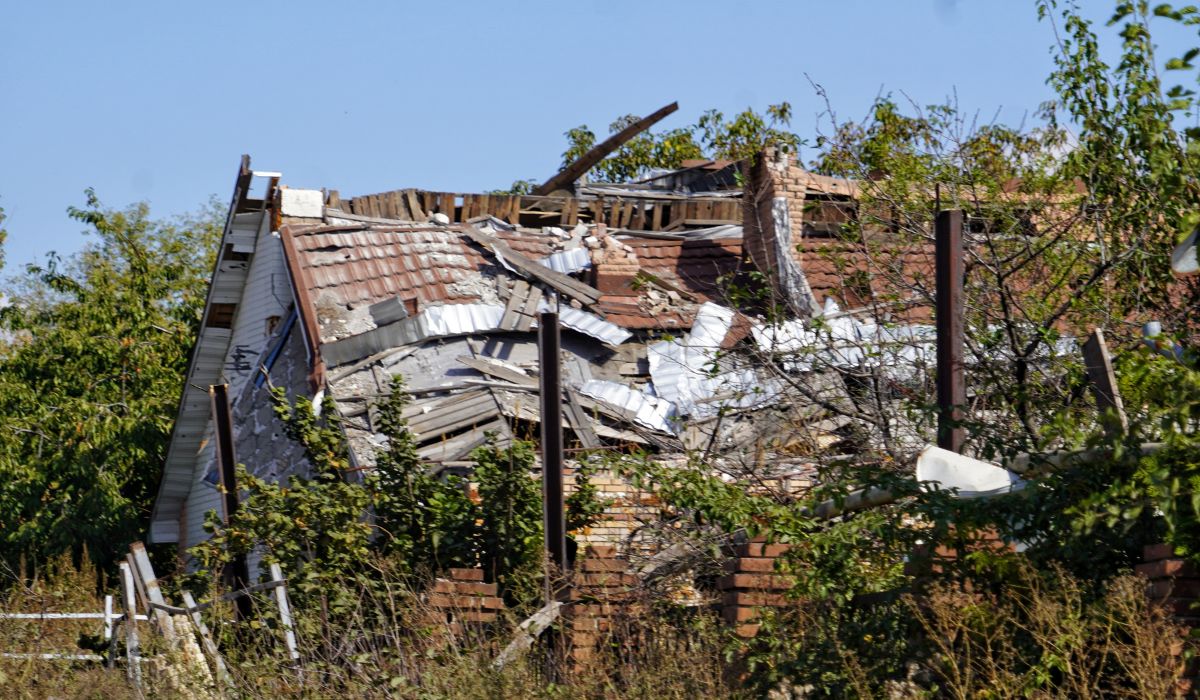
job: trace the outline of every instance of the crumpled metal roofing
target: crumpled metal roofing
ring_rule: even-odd
[[[590,336],[610,345],[619,345],[631,337],[632,333],[594,314],[567,306],[562,306],[559,310],[559,322],[563,326]],[[550,306],[543,301],[541,310],[549,310]]]
[[[782,390],[777,383],[750,368],[732,367],[719,355],[722,343],[733,323],[735,314],[731,309],[710,302],[702,305],[698,311],[691,331],[683,337],[651,344],[648,348],[648,359],[655,393],[673,403],[678,414],[702,419],[715,416],[723,409],[735,408],[741,409],[758,407],[773,401]]]
[[[936,357],[936,329],[932,326],[920,324],[883,325],[841,314],[835,302],[827,297],[823,314],[817,321],[792,320],[771,324],[756,324],[751,327],[751,333],[760,351],[785,354],[784,366],[791,371],[807,371],[822,367],[854,368],[867,366],[882,367],[898,378],[911,375],[918,365],[933,365]]]
[[[644,427],[675,435],[678,431],[673,421],[675,414],[674,406],[671,402],[619,383],[605,380],[589,380],[578,389],[582,394],[628,411],[633,417],[634,422]]]
[[[569,274],[581,271],[592,267],[591,257],[588,249],[583,247],[559,251],[539,260],[540,264],[563,274]]]

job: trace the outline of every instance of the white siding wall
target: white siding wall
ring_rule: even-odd
[[[232,328],[232,337],[222,370],[222,380],[230,385],[228,394],[235,403],[245,386],[256,375],[275,325],[283,323],[293,302],[280,240],[270,233],[270,218],[264,215],[258,233],[245,287]],[[207,538],[203,525],[206,512],[222,508],[221,495],[216,487],[204,479],[215,466],[216,455],[211,417],[206,430],[206,437],[198,453],[193,473],[191,489],[186,503],[181,535],[183,545],[188,548]],[[242,427],[235,421],[235,435]]]

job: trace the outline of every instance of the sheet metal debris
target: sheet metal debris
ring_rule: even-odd
[[[590,380],[578,389],[580,393],[624,410],[630,414],[634,422],[644,427],[673,435],[677,434],[677,428],[674,421],[675,415],[674,405],[669,401],[619,383],[605,380]]]

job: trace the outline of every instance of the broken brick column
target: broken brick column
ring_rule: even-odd
[[[1169,544],[1157,544],[1144,547],[1143,562],[1135,567],[1136,572],[1148,578],[1147,597],[1153,602],[1164,605],[1173,620],[1189,631],[1200,626],[1200,572],[1181,557],[1175,556]],[[1180,695],[1188,695],[1200,679],[1200,665],[1196,661],[1184,662],[1184,639],[1180,639],[1180,643],[1172,649],[1177,663],[1185,665],[1179,683]]]
[[[614,546],[588,546],[584,557],[577,562],[567,605],[563,608],[569,661],[575,665],[586,664],[594,658],[600,648],[611,641],[619,620],[637,614],[638,607],[635,600],[634,589],[638,581],[637,576],[629,572],[627,559],[618,557]]]
[[[634,282],[640,270],[640,263],[633,249],[607,233],[604,227],[597,227],[596,233],[585,240],[585,244],[590,251],[593,267],[593,284],[603,294],[621,294],[628,295],[635,294]]]
[[[748,261],[769,280],[773,293],[786,302],[803,318],[821,311],[804,272],[799,246],[804,230],[803,219],[809,179],[806,172],[792,161],[788,154],[769,146],[753,158],[743,190],[743,250]]]
[[[483,626],[495,622],[499,611],[504,608],[504,603],[498,595],[497,584],[484,582],[483,570],[475,568],[454,568],[449,570],[449,578],[437,578],[426,598],[428,604],[448,627],[450,633],[458,635],[470,628]]]
[[[722,592],[721,609],[722,618],[733,627],[736,634],[744,638],[751,638],[758,632],[762,608],[782,608],[790,604],[786,593],[794,583],[792,578],[780,573],[777,568],[777,560],[789,550],[789,544],[770,544],[760,540],[739,545],[735,551],[735,556],[725,563],[725,575],[717,579],[717,588]]]

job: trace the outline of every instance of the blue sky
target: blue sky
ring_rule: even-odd
[[[502,187],[519,178],[545,179],[558,169],[566,129],[585,123],[602,132],[618,114],[644,114],[676,99],[681,109],[661,126],[682,126],[714,106],[728,113],[787,100],[793,104],[795,131],[812,136],[823,107],[808,80],[822,84],[840,118],[860,118],[876,95],[888,91],[926,105],[956,94],[961,109],[1016,124],[1052,96],[1044,81],[1051,67],[1051,27],[1037,21],[1033,0],[658,1],[594,0],[543,2],[293,2],[11,2],[0,17],[0,93],[4,127],[0,133],[0,205],[8,212],[8,273],[52,249],[68,254],[87,240],[64,212],[90,185],[110,207],[146,200],[158,217],[194,210],[211,195],[228,198],[240,153],[250,153],[256,169],[281,171],[291,186],[335,188],[349,195],[413,186],[462,192]],[[1098,18],[1111,10],[1111,1],[1088,2]]]

